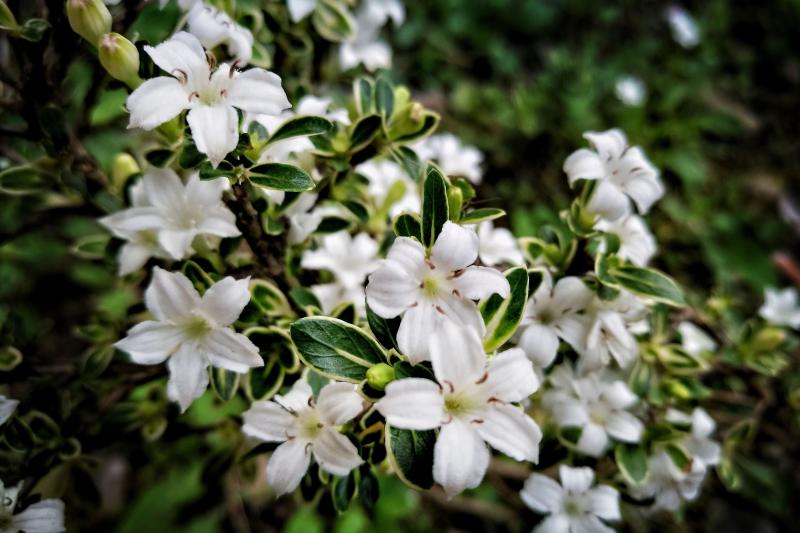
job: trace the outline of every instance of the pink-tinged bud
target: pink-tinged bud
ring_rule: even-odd
[[[134,44],[123,36],[117,33],[107,33],[99,40],[98,53],[99,61],[106,70],[112,77],[125,83],[130,87],[134,88],[141,84],[141,80],[138,75],[139,67],[139,53]]]
[[[101,37],[111,31],[112,19],[110,12],[102,0],[66,0],[66,11],[69,22],[72,29],[92,45],[96,47]]]

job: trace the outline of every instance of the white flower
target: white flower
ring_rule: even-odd
[[[226,13],[212,6],[201,3],[197,3],[189,10],[187,22],[188,32],[195,36],[205,48],[212,49],[222,44],[226,46],[230,55],[243,64],[248,64],[251,58],[254,39],[252,33],[246,28],[238,24]]]
[[[267,465],[267,483],[280,495],[293,491],[299,484],[308,468],[312,454],[321,468],[331,474],[343,477],[363,462],[355,446],[348,438],[337,431],[337,427],[353,419],[363,410],[362,399],[357,393],[353,384],[337,382],[329,383],[321,389],[315,403],[310,385],[301,380],[295,383],[286,395],[276,395],[272,401],[254,402],[249,410],[243,414],[244,424],[242,429],[247,435],[269,442],[283,442],[273,453]]]
[[[693,500],[697,497],[707,470],[702,461],[692,461],[686,470],[675,464],[666,451],[662,449],[649,457],[648,462],[648,475],[643,485],[639,487],[631,487],[630,492],[636,499],[644,499],[655,498],[653,510],[661,509],[672,511],[678,510],[682,500]]]
[[[482,173],[481,164],[483,160],[483,155],[476,147],[463,145],[455,135],[448,133],[443,133],[427,137],[411,146],[418,154],[421,159],[434,161],[439,165],[443,172],[449,176],[458,176],[463,177],[475,184],[479,184],[482,180]]]
[[[684,48],[692,48],[699,44],[700,40],[700,34],[696,22],[690,13],[683,8],[673,4],[666,9],[665,14],[668,23],[672,32],[674,40]]]
[[[361,233],[352,238],[345,230],[322,237],[320,246],[314,250],[307,250],[302,257],[301,266],[306,269],[321,270],[329,270],[334,276],[334,281],[328,284],[312,286],[311,289],[323,305],[323,311],[329,312],[337,305],[343,302],[353,302],[362,315],[364,308],[364,281],[368,275],[378,267],[377,255],[379,246],[367,233]]]
[[[20,401],[14,399],[8,398],[4,395],[0,395],[0,427],[12,416],[16,409]]]
[[[617,490],[607,485],[592,487],[594,480],[594,471],[587,467],[574,468],[564,465],[559,465],[560,484],[548,477],[534,473],[527,480],[520,494],[523,501],[533,510],[539,513],[550,515],[533,530],[543,533],[611,533],[615,530],[605,525],[602,521],[617,521],[621,519],[619,504],[619,494]]]
[[[341,70],[348,70],[356,67],[361,63],[370,73],[382,68],[390,68],[392,63],[392,51],[388,44],[372,32],[363,32],[359,31],[357,37],[353,40],[342,43],[339,49],[339,62]]]
[[[617,97],[623,104],[633,107],[637,107],[643,104],[647,94],[646,88],[642,80],[635,76],[623,76],[617,80],[614,90]]]
[[[129,128],[137,127],[150,130],[172,119],[188,109],[187,120],[197,149],[208,156],[214,168],[236,147],[239,136],[239,120],[236,108],[246,112],[276,115],[290,106],[278,75],[256,67],[243,72],[223,63],[212,73],[207,60],[205,51],[195,36],[185,32],[180,32],[156,47],[146,46],[145,50],[157,66],[169,74],[147,80],[128,97],[127,107],[131,115]]]
[[[188,11],[192,7],[200,2],[202,0],[176,0],[178,5],[180,9],[184,11]],[[168,4],[170,0],[159,0],[159,7],[162,9]]]
[[[711,438],[716,428],[716,423],[704,409],[697,407],[692,411],[691,416],[672,408],[667,411],[666,416],[667,421],[677,425],[684,425],[689,426],[689,433],[680,441],[683,447],[692,457],[694,461],[699,461],[707,467],[718,465],[721,459],[721,445]]]
[[[136,364],[159,364],[166,360],[169,371],[168,394],[171,399],[179,402],[182,412],[207,389],[208,382],[207,366],[211,365],[243,374],[253,367],[264,366],[258,348],[245,336],[235,332],[231,325],[239,316],[250,299],[249,278],[240,280],[228,277],[212,285],[201,298],[190,281],[182,273],[170,272],[154,267],[152,280],[145,292],[145,305],[155,319],[140,323],[129,330],[127,336],[114,344],[117,348],[128,353]]]
[[[580,362],[583,369],[595,369],[609,364],[613,358],[622,368],[626,368],[634,362],[639,352],[638,344],[633,333],[638,333],[637,328],[642,325],[647,326],[642,321],[646,313],[646,306],[636,297],[628,292],[622,291],[613,301],[605,301],[596,296],[587,313],[590,323],[584,344],[576,348],[581,356]]]
[[[222,202],[221,197],[227,185],[226,179],[200,180],[195,173],[184,185],[175,172],[170,169],[160,169],[153,166],[131,190],[132,207],[102,218],[98,221],[117,237],[128,241],[121,251],[119,259],[119,274],[123,275],[140,269],[151,256],[181,260],[192,254],[192,241],[199,236],[232,237],[241,235],[235,224],[235,217]]]
[[[405,8],[403,4],[400,0],[364,0],[361,5],[359,16],[359,29],[363,26],[371,28],[378,28],[385,25],[390,18],[395,26],[399,26],[405,21]]]
[[[547,380],[555,387],[546,392],[543,398],[543,404],[551,413],[554,421],[560,427],[577,427],[583,429],[575,449],[585,454],[598,457],[604,453],[609,446],[610,438],[623,442],[634,443],[640,440],[643,429],[643,423],[627,411],[639,400],[622,380],[605,380],[597,372],[576,378],[569,364],[565,363],[551,373]]]
[[[391,204],[388,213],[392,218],[404,212],[411,213],[419,213],[421,208],[420,199],[416,184],[397,163],[387,160],[377,160],[373,159],[357,166],[354,170],[368,179],[367,193],[374,199],[377,207],[381,208],[390,195],[390,191],[396,190],[400,186],[396,185],[399,181],[402,185],[404,192],[402,196]]]
[[[616,254],[619,258],[627,259],[639,266],[646,266],[655,254],[657,250],[657,243],[642,217],[634,214],[626,216],[610,222],[600,218],[594,226],[597,230],[618,235],[620,246]],[[600,251],[605,252],[605,242]]]
[[[480,261],[487,266],[493,266],[505,263],[513,265],[523,265],[525,260],[514,235],[507,228],[495,228],[492,221],[485,221],[478,224],[477,231],[480,243],[479,252]]]
[[[520,408],[510,404],[522,400],[537,390],[539,384],[531,363],[520,349],[512,349],[495,356],[487,363],[480,339],[475,331],[448,320],[442,325],[442,335],[430,338],[433,369],[437,382],[420,378],[407,378],[391,382],[386,388],[386,394],[375,406],[390,425],[399,428],[419,430],[440,429],[434,450],[433,478],[442,486],[449,497],[479,485],[489,464],[490,456],[486,443],[517,461],[538,461],[539,444],[542,434],[536,423]]]
[[[684,350],[691,355],[697,355],[706,352],[713,352],[717,347],[717,343],[702,329],[690,322],[684,321],[679,324],[677,328],[681,338],[681,343]]]
[[[21,484],[15,487],[6,488],[0,479],[0,533],[15,533],[19,532],[32,533],[59,533],[65,531],[64,520],[64,505],[62,501],[57,499],[44,499],[29,506],[23,511],[17,514],[13,514]]]
[[[542,282],[528,300],[520,328],[522,333],[518,345],[539,368],[547,368],[556,357],[560,338],[576,349],[582,344],[587,333],[588,320],[584,312],[595,296],[578,277],[564,277],[554,285],[550,273],[542,270]]]
[[[305,18],[313,12],[317,5],[317,0],[287,0],[287,6],[292,22],[296,23]]]
[[[786,326],[795,329],[800,329],[800,304],[797,290],[793,288],[786,288],[782,290],[778,290],[774,288],[769,288],[765,290],[765,301],[758,311],[759,316],[771,324],[779,326]]]
[[[510,291],[508,281],[499,271],[486,267],[471,266],[476,260],[479,248],[478,237],[474,231],[447,221],[427,258],[425,247],[413,238],[397,237],[381,265],[370,277],[366,291],[368,304],[375,313],[384,318],[392,318],[403,314],[397,334],[399,348],[413,364],[429,359],[429,345],[432,337],[436,335],[443,318],[447,317],[482,334],[485,330],[484,322],[474,300],[479,300],[496,293],[506,298]]]
[[[343,108],[333,109],[332,106],[333,100],[328,97],[319,97],[312,95],[306,95],[299,100],[294,110],[296,115],[310,115],[321,116],[335,122],[338,122],[343,125],[350,125],[351,122],[347,110]]]
[[[583,148],[572,153],[565,161],[563,168],[568,177],[571,186],[579,179],[599,180],[587,207],[589,211],[610,220],[615,220],[629,213],[631,209],[629,198],[635,202],[640,213],[645,214],[650,208],[664,193],[664,188],[658,176],[658,171],[646,158],[641,148],[628,146],[624,133],[616,128],[605,132],[588,132],[583,135],[592,145],[594,150]]]

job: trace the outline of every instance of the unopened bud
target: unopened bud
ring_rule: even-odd
[[[123,188],[128,178],[140,172],[140,168],[135,159],[130,154],[122,152],[116,155],[113,161],[111,174],[112,178],[112,182],[120,191]]]
[[[68,19],[72,29],[92,45],[96,47],[101,37],[111,31],[112,19],[110,12],[102,0],[66,0],[66,10]]]
[[[117,33],[107,33],[100,40],[98,50],[99,59],[101,64],[112,77],[125,83],[132,88],[136,88],[142,82],[138,75],[139,67],[139,54],[134,44],[129,40],[123,36]]]
[[[769,352],[776,349],[784,342],[786,335],[782,329],[774,327],[766,327],[756,333],[752,341],[752,345],[755,350],[760,353]]]
[[[394,368],[387,364],[383,363],[376,364],[368,369],[366,375],[369,386],[377,390],[384,390],[387,385],[395,379],[395,373]]]

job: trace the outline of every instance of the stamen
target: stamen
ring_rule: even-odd
[[[478,424],[483,424],[485,420],[478,418],[471,420],[471,423]]]
[[[436,311],[443,315],[446,315],[445,311],[440,306],[436,305],[435,307]]]
[[[489,376],[489,374],[487,370],[482,376],[482,377],[474,383],[479,384],[481,384],[486,382]]]
[[[446,380],[442,383],[446,383],[450,390],[450,394],[454,392],[454,386],[450,381]]]
[[[215,56],[212,52],[207,50],[206,53],[206,58],[211,71],[215,70],[217,65],[217,61]]]
[[[233,78],[236,72],[241,61],[240,59],[236,59],[231,65],[228,74],[231,79]]]
[[[408,307],[410,309],[418,306],[419,304],[419,302],[415,302]]]
[[[506,402],[496,397],[490,397],[487,401],[487,403],[505,405]]]
[[[298,416],[296,412],[292,409],[286,406],[285,406],[275,399],[271,400],[278,405],[283,409],[293,416],[297,417]]]
[[[190,102],[191,102],[193,98],[195,98],[200,99],[200,95],[199,92],[195,91],[190,94],[188,98]]]
[[[453,417],[452,415],[448,415],[448,417],[446,420],[442,421],[441,425],[445,425],[450,423],[453,421]]]
[[[227,96],[227,89],[222,89],[220,92],[220,97],[222,98],[226,98]]]
[[[425,259],[425,262],[428,267],[432,270],[434,270],[436,267],[434,263],[429,259]]]
[[[461,294],[459,290],[457,289],[453,289],[452,294],[459,298],[461,298]]]
[[[460,269],[460,270],[453,272],[449,277],[449,279],[454,279],[460,277],[465,271],[464,269]]]
[[[180,69],[174,69],[171,73],[171,75],[177,79],[183,85],[185,85],[188,81],[188,76],[186,72]]]
[[[306,454],[308,454],[311,449],[314,443],[310,442],[306,444],[304,452]]]

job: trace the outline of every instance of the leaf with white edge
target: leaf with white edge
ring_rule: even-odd
[[[374,111],[374,86],[372,81],[367,78],[359,78],[354,83],[353,87],[354,99],[356,103],[356,109],[360,115],[368,115]]]
[[[422,215],[422,239],[425,246],[430,248],[433,244],[441,231],[444,224],[449,218],[447,187],[446,179],[438,167],[429,163],[426,170],[426,176],[423,188]]]
[[[295,137],[320,135],[330,131],[334,128],[334,124],[329,120],[319,116],[296,116],[285,121],[268,139],[267,144]]]
[[[333,501],[334,507],[339,513],[345,512],[349,506],[350,502],[355,495],[356,487],[354,472],[351,471],[349,474],[343,477],[338,477],[334,480],[331,493]]]
[[[504,299],[497,294],[493,294],[481,304],[480,310],[486,325],[486,332],[484,336],[484,347],[487,352],[492,352],[504,344],[515,332],[523,316],[528,296],[528,290],[529,278],[527,269],[523,267],[515,267],[507,270],[504,274],[510,285],[510,293],[508,298]]]
[[[249,398],[253,401],[268,399],[278,392],[282,385],[285,375],[284,367],[276,360],[271,360],[260,367],[251,369],[244,383],[245,392]]]
[[[238,388],[240,378],[240,374],[222,368],[212,367],[210,370],[211,385],[216,393],[222,400],[227,401],[233,398]]]
[[[51,186],[51,180],[47,179],[43,174],[36,169],[28,165],[7,168],[0,173],[0,192],[7,194],[29,194],[43,191],[47,189]]]
[[[399,352],[399,347],[396,339],[396,335],[400,322],[400,317],[390,319],[386,319],[376,314],[367,303],[366,310],[367,320],[371,331],[379,342],[387,349],[395,349]]]
[[[260,279],[255,279],[250,282],[251,301],[259,310],[262,314],[272,317],[278,317],[293,316],[293,313],[286,297],[280,289],[274,284],[269,281]]]
[[[421,125],[419,129],[410,133],[405,133],[391,140],[398,143],[410,143],[427,136],[433,132],[438,126],[440,119],[439,115],[430,111],[426,111],[423,116],[421,121]]]
[[[356,152],[369,144],[381,129],[382,125],[382,116],[375,114],[362,117],[354,126],[350,138],[350,145],[349,149],[351,153]]]
[[[341,2],[337,0],[319,0],[316,3],[312,17],[312,23],[315,29],[325,40],[335,42],[341,42],[349,40],[355,35],[356,29],[356,23],[352,16]]]
[[[615,448],[615,461],[622,475],[628,483],[635,485],[641,484],[645,479],[648,473],[648,460],[646,451],[641,445],[618,443]]]
[[[422,171],[422,163],[416,153],[410,148],[403,146],[393,146],[391,149],[392,158],[400,165],[414,182],[418,182]]]
[[[248,173],[250,181],[256,185],[267,188],[277,190],[295,192],[307,191],[314,188],[315,183],[306,171],[297,166],[279,163],[266,163],[251,168]]]
[[[394,111],[394,88],[388,80],[380,76],[376,82],[375,87],[375,97],[376,109],[385,119],[387,124]]]
[[[372,365],[386,361],[386,355],[379,343],[362,329],[338,319],[327,317],[307,317],[294,322],[291,327],[291,337],[303,361],[324,375],[351,382],[358,382],[366,379],[366,372]]]
[[[625,289],[637,295],[649,300],[677,307],[685,306],[686,302],[682,290],[672,278],[655,269],[639,267],[628,262],[624,262],[616,256],[602,255],[597,258],[595,270],[599,280],[605,285],[618,289]]]
[[[421,237],[421,224],[418,217],[416,215],[404,213],[396,217],[393,223],[393,229],[396,235],[415,238],[420,241]]]
[[[430,489],[433,485],[433,465],[434,447],[437,438],[433,430],[420,431],[400,429],[386,425],[385,432],[385,440],[388,459],[398,477],[406,484],[416,489]]]
[[[493,220],[500,218],[507,214],[504,210],[496,208],[480,208],[469,212],[462,216],[460,222],[462,224],[477,224],[481,222]]]

